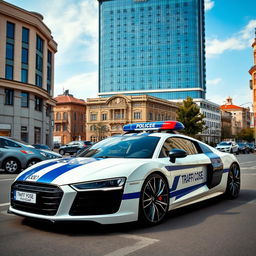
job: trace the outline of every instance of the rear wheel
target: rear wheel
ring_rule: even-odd
[[[66,154],[64,153],[66,152],[62,149],[58,151],[60,152],[59,153],[62,155]]]
[[[12,174],[13,174],[20,171],[21,170],[20,168],[20,164],[18,160],[14,158],[10,158],[6,160],[5,161],[3,165],[3,168],[7,173]]]
[[[163,220],[166,215],[168,211],[169,203],[169,189],[168,184],[164,178],[158,174],[155,173],[148,176],[144,183],[142,187],[140,200],[139,219],[142,222],[151,225],[159,224]]]
[[[238,165],[236,164],[232,164],[229,171],[228,176],[227,186],[225,194],[230,199],[234,199],[238,197],[240,190],[240,181],[241,183],[240,176],[240,169]]]

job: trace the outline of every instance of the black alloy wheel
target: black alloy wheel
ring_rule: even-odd
[[[27,168],[41,161],[37,159],[35,159],[31,160],[27,165]]]
[[[143,223],[151,225],[159,224],[163,220],[166,215],[168,211],[169,203],[169,187],[167,181],[160,175],[155,173],[148,176],[144,183],[142,187],[140,200],[139,219]]]
[[[234,199],[238,197],[240,190],[240,185],[241,181],[240,174],[240,169],[238,165],[234,163],[234,164],[231,165],[228,175],[228,179],[227,183],[226,192],[225,192],[227,197],[230,199]]]
[[[10,158],[6,160],[3,165],[3,169],[6,170],[4,171],[10,174],[13,174],[19,171],[20,171],[20,164],[17,159],[13,158]]]

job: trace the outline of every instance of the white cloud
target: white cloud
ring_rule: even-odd
[[[60,0],[45,0],[45,6],[51,6],[51,8],[46,8],[44,14],[45,22],[52,30],[53,36],[58,44],[58,52],[56,55],[56,64],[60,65],[64,63],[69,63],[77,59],[76,52],[79,51],[79,60],[96,64],[98,63],[98,1],[84,0],[73,3],[68,0],[58,1]]]
[[[243,29],[234,35],[226,39],[222,40],[220,40],[216,38],[211,39],[211,38],[206,39],[206,57],[210,58],[223,53],[226,51],[231,50],[241,50],[251,46],[253,37],[254,29],[256,26],[256,20],[251,20]]]
[[[205,11],[207,11],[213,8],[215,3],[213,2],[215,1],[209,0],[205,0]]]
[[[69,91],[74,97],[82,99],[91,98],[97,97],[98,87],[98,73],[96,72],[93,72],[89,73],[85,73],[73,76],[66,80],[65,82],[61,83],[55,84],[55,90],[56,96],[63,93],[63,91],[69,89]]]
[[[207,80],[207,85],[217,85],[221,83],[222,79],[223,78],[214,78],[216,79]]]

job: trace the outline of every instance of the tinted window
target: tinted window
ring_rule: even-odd
[[[198,151],[196,147],[193,142],[187,139],[175,137],[171,137],[166,140],[162,148],[159,156],[160,158],[167,157],[168,157],[170,151],[175,148],[177,149],[181,149],[186,151],[188,155],[197,154],[198,154]]]
[[[198,143],[203,153],[212,153],[211,149],[205,145],[200,143]]]
[[[12,141],[7,140],[3,139],[2,138],[3,142],[2,142],[4,146],[13,147],[20,147],[18,144]]]
[[[111,137],[101,141],[95,144],[88,150],[83,151],[80,156],[86,157],[105,158],[117,158],[115,157],[122,158],[152,158],[156,146],[160,138],[152,136],[120,136],[116,137]]]

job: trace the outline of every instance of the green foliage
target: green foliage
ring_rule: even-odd
[[[205,126],[205,122],[202,120],[206,117],[204,115],[200,113],[200,109],[196,103],[194,103],[192,98],[191,97],[187,97],[187,99],[183,101],[182,105],[181,103],[177,114],[177,120],[183,123],[185,127],[185,129],[181,131],[183,133],[190,136],[194,136],[203,131],[206,127]]]
[[[254,141],[254,129],[252,128],[244,128],[246,129],[242,129],[240,133],[237,135],[237,139],[240,140],[250,142]]]

